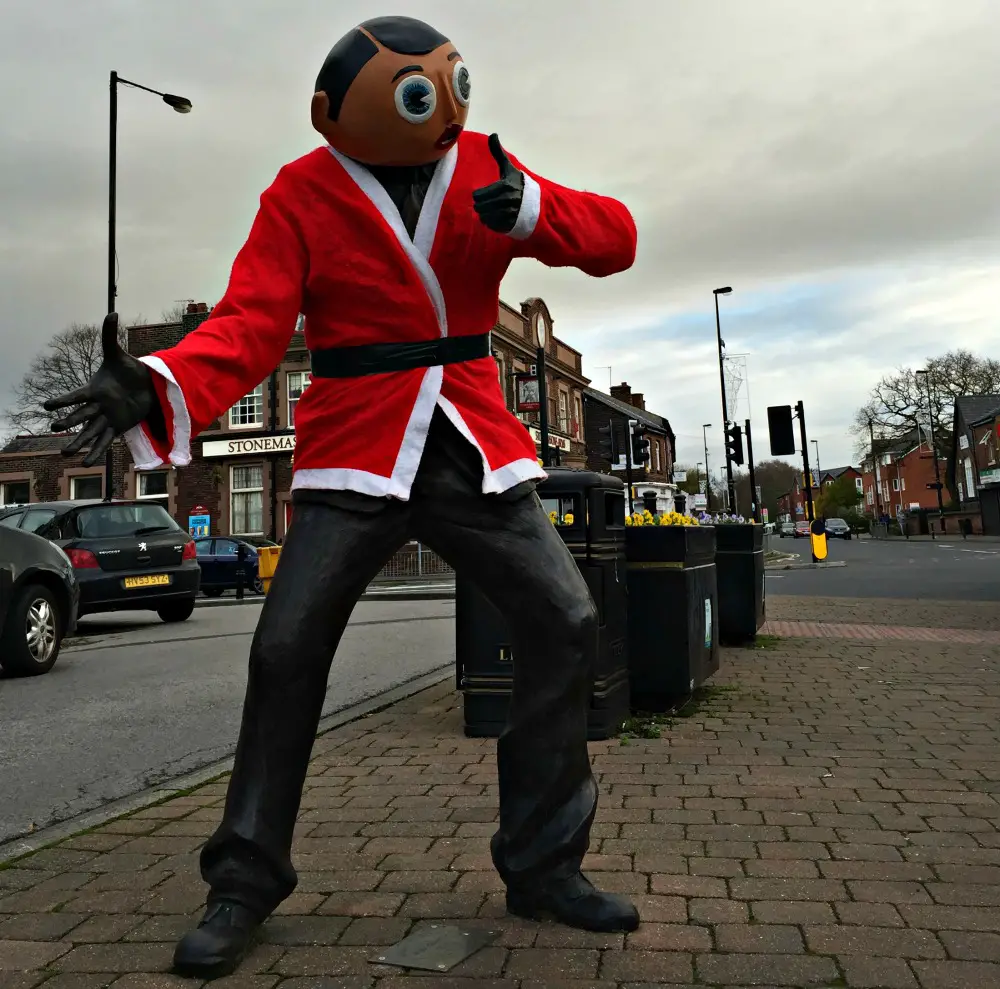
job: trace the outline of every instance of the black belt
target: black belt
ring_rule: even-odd
[[[310,352],[312,376],[320,378],[347,378],[424,368],[474,360],[490,356],[490,333],[480,335],[448,337],[427,341],[385,343],[321,349]]]

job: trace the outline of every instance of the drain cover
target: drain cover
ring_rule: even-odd
[[[399,967],[441,972],[449,970],[491,942],[498,935],[496,930],[470,929],[435,924],[423,927],[371,958],[371,962]]]

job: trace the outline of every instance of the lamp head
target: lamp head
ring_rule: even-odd
[[[716,295],[724,295],[732,293],[732,287],[723,287],[714,289],[713,292]]]
[[[186,114],[192,111],[192,103],[187,99],[183,97],[171,94],[165,94],[161,97],[165,103],[177,112]]]

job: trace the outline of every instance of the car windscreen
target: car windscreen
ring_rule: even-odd
[[[146,504],[109,504],[85,508],[77,513],[75,527],[80,538],[91,539],[138,536],[160,531],[181,529],[160,504]]]
[[[31,532],[36,532],[56,517],[56,511],[49,509],[40,509],[36,510],[29,510],[25,515],[20,527],[24,530]]]

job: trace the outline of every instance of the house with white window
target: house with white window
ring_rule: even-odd
[[[960,396],[955,399],[950,454],[947,467],[947,482],[960,510],[979,516],[980,531],[991,535],[1000,534],[1000,395],[979,395],[975,396]]]

